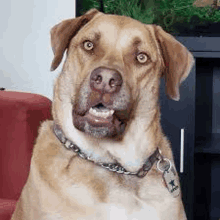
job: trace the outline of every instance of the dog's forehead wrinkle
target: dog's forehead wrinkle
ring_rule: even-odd
[[[94,21],[95,28],[86,27],[86,29],[82,29],[81,36],[81,41],[89,40],[102,46],[106,51],[110,51],[110,49],[114,48],[114,51],[119,53],[120,53],[122,57],[124,52],[128,53],[128,47],[130,50],[141,51],[151,54],[154,49],[156,45],[153,41],[152,33],[147,28],[143,28],[144,24],[141,23],[129,18],[125,17],[120,18],[119,21],[115,21],[111,16],[101,16]],[[155,61],[155,55],[153,55],[152,60]]]
[[[87,40],[94,42],[100,41],[99,40],[101,36],[101,32],[96,30],[97,29],[91,29],[93,30],[89,30],[87,34],[84,30],[83,35],[81,39],[82,43],[83,42]]]
[[[142,40],[141,42],[141,39],[137,36],[133,38],[133,45],[135,46],[139,46],[137,45],[141,44]]]
[[[117,39],[119,29],[118,28],[115,24],[107,22],[103,21],[105,22],[102,22],[96,27],[101,36],[101,38],[108,39],[109,41],[109,43],[111,43],[115,42],[115,39]]]
[[[115,20],[115,16],[116,15],[108,15],[110,16],[100,17],[98,21],[97,20],[96,30],[99,30],[99,34],[100,32],[102,37],[106,39],[107,37],[110,41],[115,42],[119,42],[122,46],[126,43],[130,42],[135,44],[139,43],[145,39],[145,35],[149,35],[149,31],[143,29],[144,24],[142,24],[142,23],[127,17],[123,16],[116,16],[119,19]]]
[[[118,38],[118,45],[120,45],[122,47],[126,47],[129,45],[127,44],[134,45],[138,45],[142,42],[141,38],[142,32],[137,29],[131,28],[123,28],[120,32],[120,34]]]

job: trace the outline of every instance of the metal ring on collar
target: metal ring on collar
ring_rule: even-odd
[[[172,166],[172,164],[170,160],[166,158],[162,158],[164,159],[160,159],[157,163],[157,169],[162,172],[166,171],[170,171],[170,170]],[[169,162],[169,168],[164,170],[161,169],[160,166],[159,166],[162,161],[166,161]]]

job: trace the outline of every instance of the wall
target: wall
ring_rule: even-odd
[[[50,66],[53,56],[52,50],[50,46],[50,29],[57,23],[65,19],[75,17],[75,0],[24,0],[20,1],[16,0],[8,0],[6,1],[1,1],[0,6],[0,87],[4,87],[7,89],[27,91],[35,93],[39,93],[51,98],[53,93],[53,82],[61,68],[60,66],[55,72],[50,72]]]

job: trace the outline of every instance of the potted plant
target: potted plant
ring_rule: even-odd
[[[206,0],[212,3],[208,5],[200,3],[203,1],[187,0],[128,0],[81,0],[77,7],[78,15],[83,13],[91,8],[96,8],[106,13],[116,14],[129,16],[142,22],[148,24],[157,24],[161,26],[168,32],[174,35],[179,36],[220,36],[220,9],[219,5],[218,0]]]

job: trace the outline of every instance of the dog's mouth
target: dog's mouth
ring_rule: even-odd
[[[90,134],[94,136],[103,137],[114,137],[119,135],[123,133],[125,129],[126,121],[124,117],[124,112],[116,110],[113,109],[108,107],[101,103],[98,104],[93,106],[88,109],[85,113],[81,115],[76,113],[73,113],[73,120],[74,126],[78,129],[82,131]]]
[[[100,124],[104,123],[108,123],[113,119],[113,115],[115,111],[106,107],[101,103],[93,107],[91,107],[85,116],[89,118],[88,119],[93,123],[96,124],[96,123]]]

